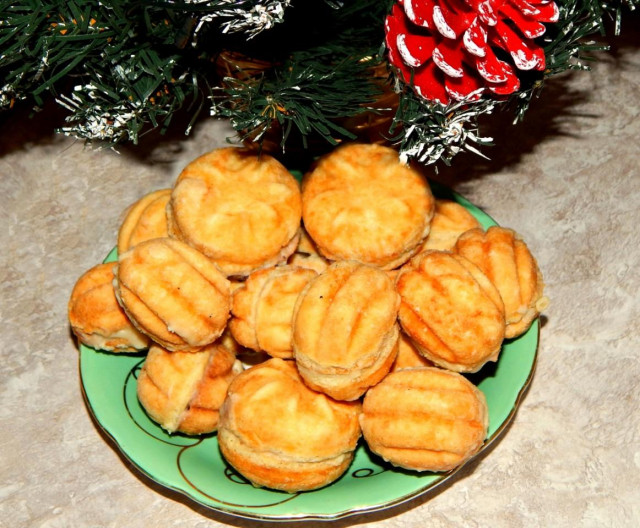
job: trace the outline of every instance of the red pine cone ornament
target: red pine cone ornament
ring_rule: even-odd
[[[512,94],[520,88],[520,82],[515,70],[545,70],[544,50],[533,41],[545,33],[544,22],[556,22],[560,16],[557,6],[552,0],[398,0],[385,22],[386,40],[390,63],[398,69],[406,83],[412,83],[417,93],[426,99],[444,104],[470,96],[477,99],[485,88],[498,95]]]

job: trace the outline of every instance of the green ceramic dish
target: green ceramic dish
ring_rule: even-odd
[[[147,417],[136,398],[136,379],[145,355],[119,355],[106,353],[80,346],[80,373],[83,392],[89,410],[99,425],[114,442],[126,458],[143,473],[163,487],[182,493],[194,501],[213,510],[237,516],[263,520],[335,519],[359,513],[375,511],[395,506],[431,490],[448,479],[459,469],[446,473],[417,473],[396,469],[369,452],[363,444],[358,447],[354,462],[345,475],[333,484],[316,491],[293,494],[255,488],[228,466],[220,455],[215,434],[200,438],[193,438],[181,435],[169,435]],[[490,420],[488,435],[483,450],[497,438],[514,416],[521,398],[533,375],[537,354],[539,324],[536,320],[529,331],[517,339],[505,343],[498,362],[486,365],[481,371],[469,377],[484,393],[488,403]],[[434,184],[434,195],[456,200],[470,210],[485,227],[496,224],[489,216],[460,196]],[[116,260],[115,249],[106,260]]]

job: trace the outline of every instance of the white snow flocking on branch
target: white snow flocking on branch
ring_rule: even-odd
[[[221,28],[222,33],[246,33],[249,40],[263,31],[270,29],[279,23],[283,22],[285,9],[291,5],[292,0],[219,0],[215,3],[208,0],[186,0],[187,4],[205,5],[217,8],[200,16],[194,32],[194,46],[196,42],[198,34],[205,25],[216,20],[222,21]]]

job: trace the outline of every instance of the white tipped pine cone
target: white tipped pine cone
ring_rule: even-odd
[[[487,89],[496,94],[505,95],[516,92],[521,86],[516,70],[545,70],[545,52],[534,40],[544,34],[546,28],[543,23],[556,22],[559,16],[557,5],[551,0],[400,0],[393,8],[385,23],[386,41],[389,52],[389,62],[398,69],[405,82],[412,83],[417,93],[428,100],[446,104],[452,99],[459,100]]]

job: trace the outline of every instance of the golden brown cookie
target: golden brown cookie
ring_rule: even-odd
[[[298,299],[294,314],[294,355],[302,377],[311,388],[322,391],[335,399],[352,400],[359,398],[368,388],[376,383],[389,371],[397,353],[397,343],[399,331],[397,320],[399,297],[387,273],[377,268],[352,261],[340,261],[334,263],[309,283]]]
[[[300,238],[297,245],[296,249],[296,253],[300,253],[308,255],[318,255],[319,251],[315,243],[311,238],[305,229],[302,227],[300,231]]]
[[[119,302],[138,329],[169,350],[182,350],[204,346],[214,342],[222,333],[229,317],[231,296],[229,282],[215,265],[201,253],[180,241],[168,238],[157,238],[140,243],[119,256],[116,291]]]
[[[360,421],[364,438],[371,450],[395,466],[418,471],[448,471],[468,460],[480,449],[487,435],[488,423],[488,411],[484,395],[461,374],[432,367],[416,367],[397,371],[390,374],[365,395]]]
[[[300,293],[309,281],[317,275],[313,270],[284,265],[260,270],[251,274],[242,287],[234,292],[232,303],[232,317],[229,323],[230,332],[240,344],[257,351],[263,350],[273,357],[288,358],[293,357],[292,333],[292,320],[295,303]]]
[[[227,325],[221,337],[215,343],[225,347],[232,353],[233,353],[244,369],[249,368],[270,359],[271,356],[262,351],[256,351],[243,346],[236,341]]]
[[[421,354],[411,339],[407,336],[405,332],[401,331],[399,336],[398,345],[398,353],[390,371],[393,371],[408,368],[430,366],[434,366],[433,363]]]
[[[241,373],[229,387],[228,397],[222,407],[218,433],[218,442],[223,456],[236,470],[255,485],[291,492],[320,488],[334,481],[345,472],[352,460],[360,433],[358,418],[361,404],[335,401],[322,393],[311,390],[303,383],[293,362],[277,358],[273,358]]]
[[[296,252],[291,255],[287,261],[289,265],[314,271],[318,274],[323,272],[330,264],[330,262],[322,256],[318,254],[305,254]]]
[[[455,246],[455,251],[478,266],[496,286],[504,302],[505,308],[506,325],[505,338],[513,338],[519,336],[527,330],[533,321],[548,304],[548,299],[543,296],[544,282],[536,261],[525,243],[513,230],[492,225],[486,232],[479,228],[468,231],[461,236]]]
[[[452,250],[459,236],[467,230],[477,228],[481,226],[477,219],[463,206],[456,202],[449,200],[436,199],[435,206],[435,213],[432,220],[429,234],[420,248],[420,252],[430,249],[437,250]]]
[[[390,148],[373,144],[349,144],[336,149],[321,159],[315,168],[303,177],[302,200],[304,226],[322,254],[332,260],[353,260],[387,269],[391,269],[402,264],[416,252],[428,233],[434,210],[434,199],[427,181],[418,171],[400,162],[398,153]]]
[[[505,328],[504,305],[497,289],[478,267],[460,255],[438,251],[429,250],[414,257],[400,272],[396,280],[396,288],[401,297],[399,319],[402,327],[423,355],[437,365],[459,372],[476,372],[487,362],[497,360],[504,337]]]
[[[168,236],[166,209],[171,193],[171,189],[162,189],[147,194],[131,206],[127,212],[118,232],[117,247],[119,255],[135,245],[146,240]]]
[[[301,228],[299,241],[295,251],[288,259],[288,264],[316,271],[317,273],[321,273],[327,268],[330,263],[327,259],[320,254],[315,244],[304,228]]]
[[[245,149],[233,148],[216,149],[198,158],[187,165],[178,177],[167,209],[170,235],[187,243],[211,258],[227,276],[245,276],[258,269],[284,262],[295,249],[298,240],[301,216],[301,202],[299,184],[283,165],[273,158],[265,154],[259,156]]]
[[[221,343],[215,343],[195,351],[181,351],[171,352],[157,345],[153,345],[150,349],[138,377],[137,388],[138,399],[151,418],[169,432],[180,432],[191,435],[198,435],[212,432],[217,429],[220,409],[226,397],[228,387],[234,377],[242,371],[242,367],[228,347]]]
[[[93,348],[114,352],[134,352],[145,349],[149,346],[149,338],[137,330],[118,303],[114,291],[113,280],[116,263],[97,264],[80,277],[74,286],[68,304],[68,316],[71,328],[73,332],[81,343]]]

